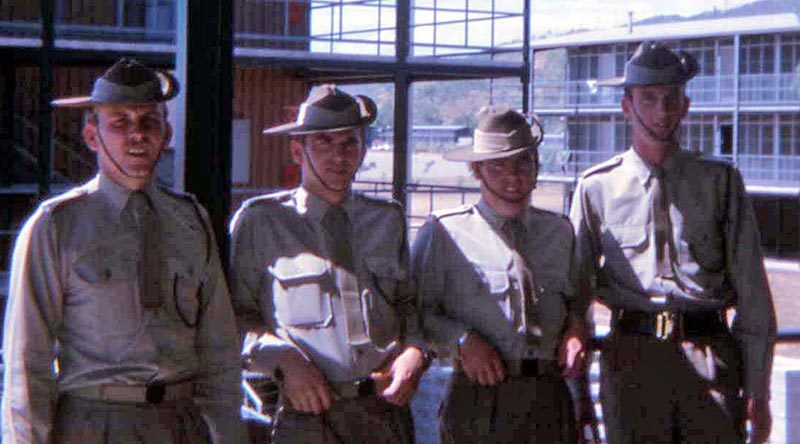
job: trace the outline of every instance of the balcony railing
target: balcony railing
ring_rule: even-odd
[[[355,54],[367,56],[394,56],[397,33],[396,24],[397,2],[390,0],[345,1],[341,0],[233,0],[234,16],[234,46],[238,48],[259,49],[275,49],[333,54]],[[467,59],[484,62],[498,56],[508,65],[521,63],[524,14],[520,2],[500,7],[494,4],[432,5],[411,2],[411,56],[425,59],[434,58]],[[133,43],[175,43],[176,0],[99,0],[90,4],[77,0],[54,0],[56,39],[94,40]],[[7,37],[38,39],[40,32],[38,4],[25,0],[9,0],[0,7],[0,38]]]
[[[534,81],[534,104],[536,108],[562,108],[618,106],[622,95],[622,89],[616,88],[598,87],[596,79],[573,81]],[[800,103],[800,78],[795,74],[740,74],[740,103],[751,104]],[[735,103],[735,78],[732,74],[720,76],[700,76],[693,79],[687,84],[687,93],[693,104],[712,104],[729,105]]]

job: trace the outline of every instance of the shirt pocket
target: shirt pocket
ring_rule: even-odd
[[[680,253],[684,255],[688,254],[700,267],[709,272],[719,272],[725,267],[725,258],[724,253],[725,249],[723,236],[718,228],[709,223],[704,223],[688,227],[684,237],[680,243]]]
[[[198,325],[201,316],[202,298],[202,283],[200,279],[187,272],[180,271],[172,272],[172,291],[174,308],[176,313],[186,327],[194,328]]]
[[[605,237],[606,241],[612,244],[605,246],[604,251],[608,256],[612,252],[616,252],[628,259],[632,259],[646,250],[648,246],[648,231],[647,226],[608,226],[608,233],[611,235]]]
[[[331,293],[334,288],[331,274],[327,263],[324,259],[308,254],[301,254],[291,258],[283,257],[278,259],[274,266],[270,266],[267,271],[273,279],[273,298],[276,319],[282,326],[303,329],[312,329],[327,328],[332,324],[333,316]]]
[[[123,245],[115,246],[97,246],[79,255],[73,263],[65,301],[65,318],[69,318],[70,328],[81,333],[103,359],[116,360],[121,359],[129,348],[142,324],[142,310],[138,293],[138,257],[135,250],[127,248]]]
[[[504,270],[482,269],[481,272],[484,283],[492,302],[496,304],[505,317],[510,320],[513,316],[511,304],[510,292],[513,288],[518,292],[516,285],[512,288],[511,280],[508,272]]]
[[[366,317],[369,336],[374,345],[384,348],[396,340],[400,332],[400,324],[398,307],[407,303],[412,305],[414,301],[401,301],[402,297],[407,296],[399,294],[401,283],[406,279],[406,274],[396,259],[377,257],[370,257],[365,260],[366,267],[370,278],[366,284],[362,294],[367,313]],[[409,306],[409,310],[414,309],[413,305]]]

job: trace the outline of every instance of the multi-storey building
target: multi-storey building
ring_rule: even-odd
[[[641,41],[662,40],[673,48],[685,50],[697,57],[700,73],[686,85],[691,101],[690,111],[679,132],[683,148],[730,161],[738,166],[754,199],[762,233],[762,241],[769,255],[800,258],[800,240],[785,234],[800,231],[800,66],[800,10],[786,1],[786,12],[746,16],[704,15],[702,19],[666,20],[596,31],[579,32],[533,40],[533,109],[542,117],[548,132],[543,149],[546,158],[554,160],[547,167],[548,173],[573,178],[590,166],[626,149],[630,143],[630,131],[619,106],[623,92],[620,88],[597,87],[598,80],[622,75],[625,63]]]
[[[558,168],[565,172],[576,173],[626,148],[629,143],[629,131],[620,110],[621,88],[597,88],[597,80],[622,75],[624,64],[640,42],[653,39],[664,40],[673,47],[685,50],[696,57],[700,65],[700,74],[688,83],[687,93],[691,99],[690,115],[684,121],[681,136],[684,148],[727,159],[737,163],[749,186],[796,187],[800,185],[800,47],[800,18],[797,11],[759,16],[715,18],[630,26],[599,31],[584,32],[534,40],[534,109],[559,131],[559,137],[550,139],[548,149],[568,151]]]

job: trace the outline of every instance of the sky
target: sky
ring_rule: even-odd
[[[673,15],[690,16],[715,9],[724,10],[751,3],[755,0],[531,0],[533,13],[532,30],[534,36],[565,33],[576,29],[600,29],[626,25],[629,19],[629,12],[633,12],[633,20],[637,21],[659,15]],[[495,45],[522,40],[522,19],[516,18],[496,21],[492,29],[490,21],[475,20],[481,16],[473,12],[470,17],[469,29],[465,32],[464,13],[438,12],[437,21],[462,21],[462,23],[436,27],[436,44],[462,45],[466,42],[470,46],[491,45],[493,28]],[[348,31],[365,30],[377,27],[379,16],[383,28],[392,27],[396,18],[392,0],[383,0],[384,8],[346,4],[342,10],[338,7],[314,8],[311,18],[312,34],[318,35],[332,32],[337,33],[340,28]],[[333,47],[333,52],[375,54],[376,45],[361,45],[350,42],[328,42],[313,42],[311,50],[327,52]],[[492,0],[436,0],[437,7],[463,9],[468,3],[471,11],[490,9]],[[418,26],[414,29],[415,55],[423,55],[425,43],[434,43],[433,26]],[[433,22],[433,14],[423,8],[434,5],[434,0],[413,0],[416,6],[412,14],[415,23]],[[494,0],[496,11],[522,12],[523,1],[519,0]],[[393,55],[394,49],[390,42],[394,39],[393,30],[382,32],[382,39],[390,43],[382,47],[382,55]],[[350,34],[349,38],[365,39],[371,42],[377,41],[377,33]]]
[[[598,29],[626,25],[628,21],[628,13],[632,10],[634,22],[640,20],[658,15],[674,15],[689,16],[714,9],[725,10],[753,2],[753,0],[656,0],[533,0],[533,32],[535,36],[550,32],[560,33],[579,28]]]

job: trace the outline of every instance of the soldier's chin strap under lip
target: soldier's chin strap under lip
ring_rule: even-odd
[[[484,179],[482,175],[479,170],[477,173],[480,178],[482,183],[490,193],[500,200],[509,203],[514,204],[518,204],[525,201],[530,198],[530,193],[523,197],[519,199],[511,200],[504,197],[493,188],[485,178]],[[534,190],[535,188],[535,177],[534,179]]]
[[[133,179],[140,179],[140,177],[135,175],[131,174],[123,168],[121,164],[112,156],[110,152],[107,148],[104,140],[101,134],[101,130],[98,123],[94,126],[96,126],[96,134],[102,150],[112,163],[117,170],[126,177]],[[148,176],[151,176],[157,165],[155,161],[150,169]]]
[[[632,99],[630,100],[631,107],[631,111],[639,125],[643,127],[648,134],[649,135],[656,140],[663,143],[675,143],[674,136],[678,129],[679,125],[677,123],[667,136],[663,138],[658,136],[641,118],[638,113]]]
[[[308,152],[305,143],[303,149],[303,154],[307,161],[312,172],[317,179],[324,187],[330,191],[337,192],[341,192],[347,190],[350,186],[355,176],[355,170],[352,174],[349,181],[344,187],[340,188],[336,188],[329,185],[322,177],[319,173],[311,157]]]

